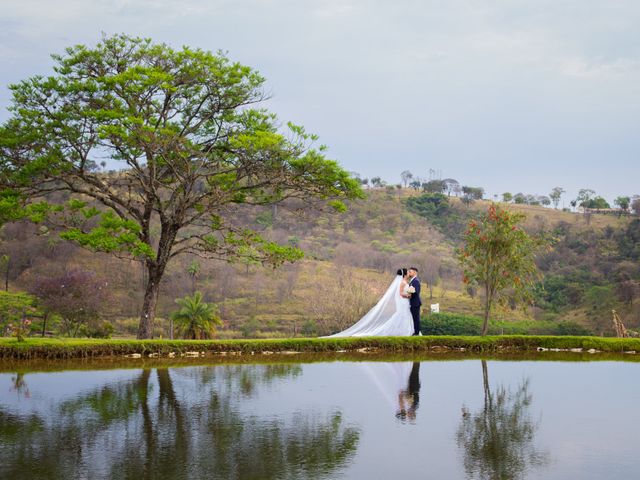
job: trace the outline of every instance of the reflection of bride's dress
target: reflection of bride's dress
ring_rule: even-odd
[[[331,335],[331,337],[372,336],[410,336],[413,332],[413,322],[410,310],[409,300],[400,296],[400,285],[403,277],[398,274],[380,300],[368,313],[352,326],[341,332]]]

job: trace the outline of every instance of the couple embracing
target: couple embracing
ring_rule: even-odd
[[[420,316],[421,300],[420,296],[421,284],[418,278],[418,268],[412,267],[398,269],[396,277],[380,300],[368,313],[352,326],[341,332],[331,335],[331,337],[370,336],[415,336],[420,334]]]

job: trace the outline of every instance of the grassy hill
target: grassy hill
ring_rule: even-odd
[[[274,270],[259,265],[200,260],[194,257],[179,257],[170,266],[161,288],[157,334],[168,336],[168,316],[175,308],[175,299],[196,290],[202,291],[206,300],[218,304],[224,324],[220,337],[254,337],[322,334],[348,325],[367,311],[386,288],[398,267],[416,265],[432,288],[425,291],[426,304],[439,302],[441,311],[472,315],[481,313],[481,300],[463,289],[454,253],[460,239],[460,231],[469,219],[486,209],[489,203],[481,200],[466,206],[458,198],[446,198],[446,208],[434,211],[411,207],[422,198],[420,193],[407,189],[370,189],[365,200],[353,202],[345,215],[326,215],[285,205],[276,209],[245,208],[236,220],[260,230],[267,236],[282,242],[300,246],[307,254],[303,261]],[[589,218],[579,214],[526,205],[509,205],[513,209],[527,214],[526,227],[532,231],[546,230],[554,233],[558,240],[555,251],[540,259],[540,265],[550,283],[544,293],[540,292],[537,307],[527,312],[511,309],[496,312],[495,318],[503,320],[536,319],[548,321],[573,320],[588,326],[596,333],[609,333],[611,308],[619,309],[627,326],[640,326],[640,314],[634,302],[635,294],[624,296],[624,285],[638,285],[640,269],[633,245],[623,245],[635,221],[628,217],[593,215]],[[38,229],[32,225],[18,223],[5,226],[3,248],[10,258],[9,285],[11,290],[30,290],[37,279],[74,269],[94,271],[108,283],[109,298],[103,309],[103,317],[114,324],[119,335],[131,335],[136,331],[144,281],[143,271],[139,263],[90,252],[48,236],[38,235]],[[198,273],[190,276],[187,268],[196,261]]]

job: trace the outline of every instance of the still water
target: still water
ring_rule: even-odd
[[[640,421],[640,362],[513,361],[468,359],[407,358],[403,361],[319,361],[303,363],[189,365],[148,365],[134,368],[46,371],[17,369],[0,373],[0,479],[100,479],[104,478],[203,479],[571,479],[638,479],[640,448],[637,439]]]

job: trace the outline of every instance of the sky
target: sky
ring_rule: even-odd
[[[74,44],[96,44],[102,32],[143,36],[178,47],[183,45],[227,52],[230,58],[258,69],[266,78],[271,99],[265,104],[283,120],[303,125],[329,147],[328,154],[348,169],[367,177],[380,176],[391,183],[398,183],[403,169],[426,179],[430,168],[463,184],[484,187],[489,196],[503,192],[545,194],[558,185],[568,191],[563,200],[567,206],[581,188],[591,188],[610,201],[619,195],[640,194],[640,3],[636,0],[366,0],[0,0],[0,121],[8,119],[9,84],[36,74],[50,74],[52,63],[49,55]]]

